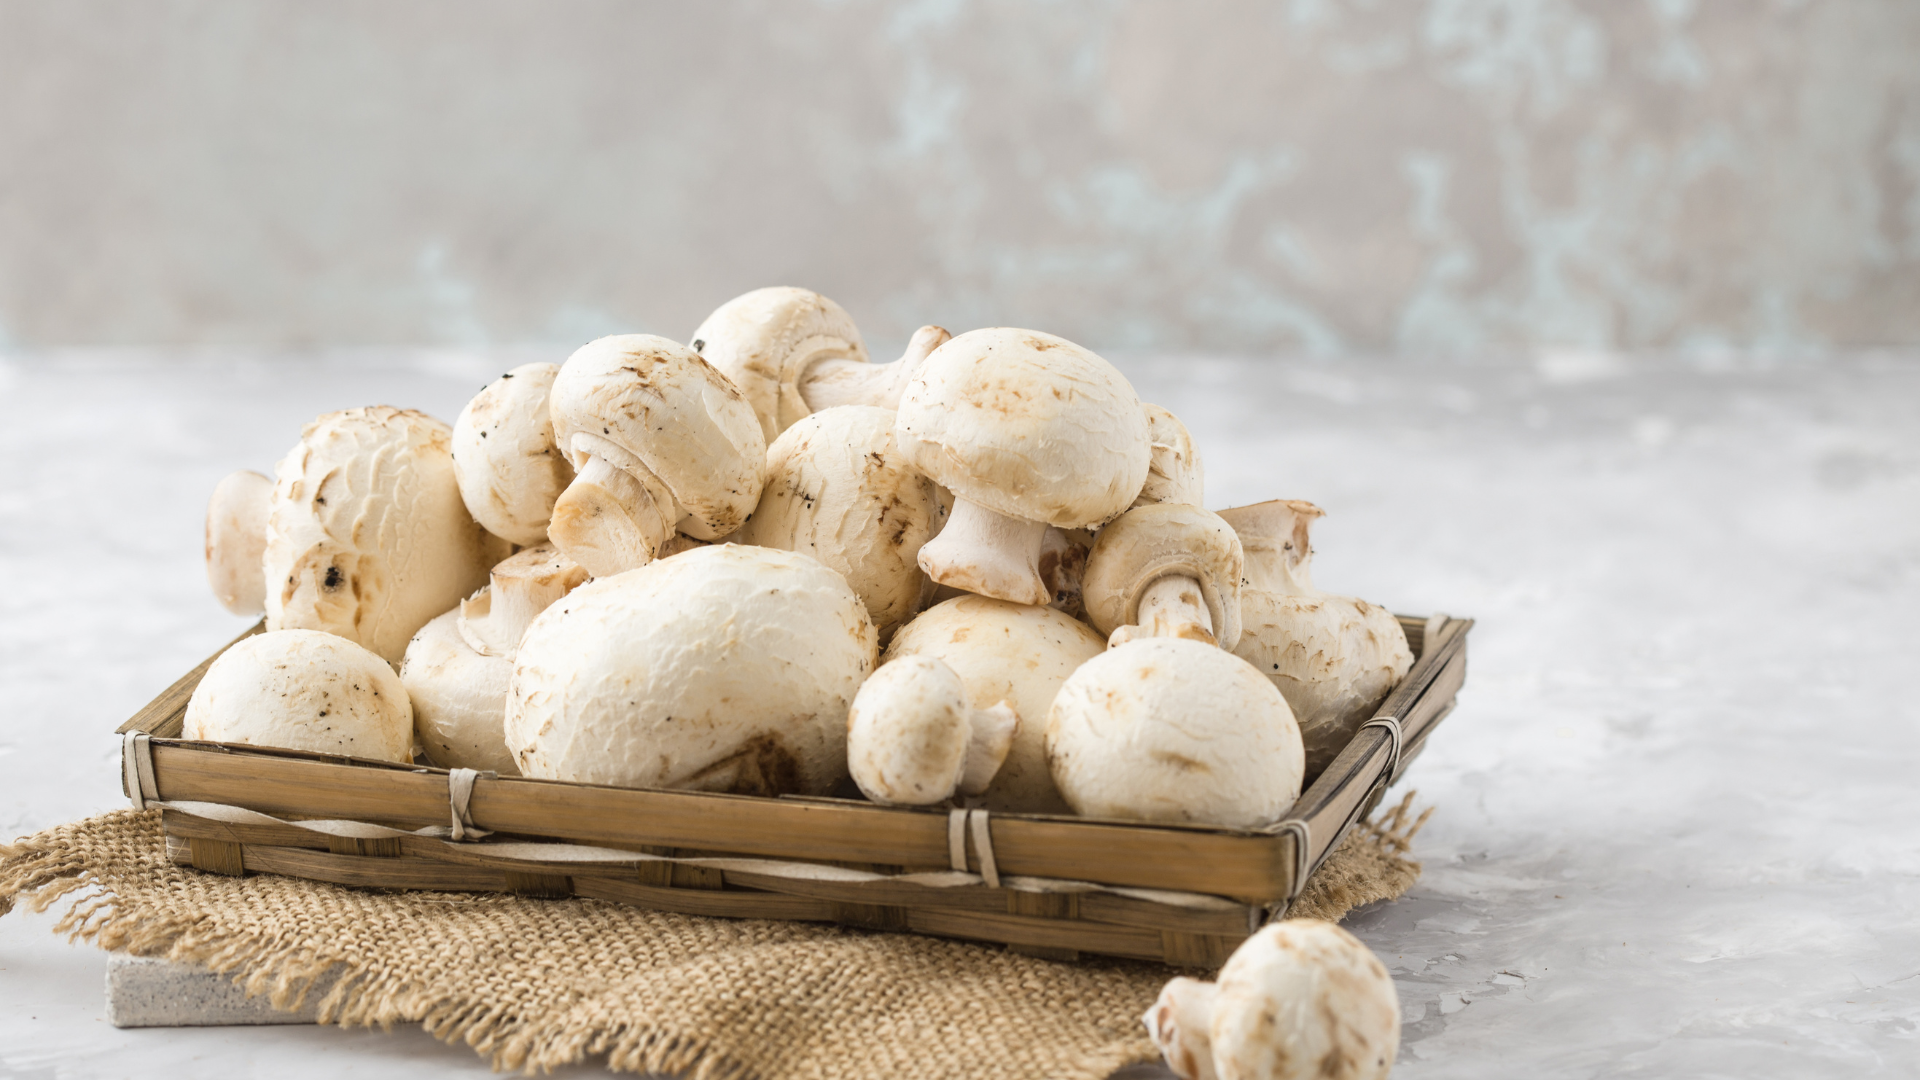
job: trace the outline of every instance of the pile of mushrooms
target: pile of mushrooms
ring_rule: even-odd
[[[756,289],[719,307],[684,344],[649,334],[599,338],[558,364],[524,364],[480,391],[450,426],[414,411],[371,406],[316,418],[269,477],[242,471],[219,483],[207,513],[207,570],[215,595],[233,612],[265,613],[267,632],[227,652],[189,706],[188,736],[572,781],[760,795],[833,794],[899,806],[968,805],[995,810],[1258,828],[1276,823],[1407,671],[1413,658],[1397,621],[1381,607],[1317,590],[1309,577],[1312,503],[1283,499],[1209,512],[1195,438],[1170,411],[1142,401],[1119,370],[1083,346],[1037,330],[920,328],[898,361],[874,364],[849,314],[805,288]],[[1195,1005],[1181,998],[1156,1023],[1183,1055],[1212,1039],[1217,1058],[1232,1025],[1191,1019]]]

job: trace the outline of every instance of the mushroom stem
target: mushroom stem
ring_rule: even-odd
[[[1219,985],[1186,977],[1176,977],[1165,986],[1159,998],[1142,1019],[1150,1037],[1173,1073],[1184,1080],[1216,1080],[1211,1044],[1210,1029]]]
[[[1110,646],[1116,646],[1141,637],[1178,637],[1213,645],[1217,644],[1210,614],[1197,579],[1185,575],[1169,574],[1152,581],[1142,593],[1137,604],[1137,623],[1116,628],[1110,638]]]
[[[522,551],[496,565],[489,574],[489,586],[461,602],[458,623],[459,634],[474,651],[483,656],[513,657],[528,626],[543,610],[585,581],[586,571],[547,543]]]
[[[674,533],[680,510],[667,486],[638,460],[617,464],[596,446],[580,465],[577,476],[556,501],[547,534],[555,546],[597,579],[650,563]]]
[[[950,519],[940,534],[921,548],[917,563],[936,583],[1019,604],[1044,605],[1052,598],[1038,568],[1048,524],[1004,515],[965,499],[958,499]]]
[[[916,330],[900,360],[889,364],[878,364],[840,357],[820,360],[807,367],[800,379],[798,390],[809,411],[814,412],[841,405],[869,405],[896,410],[904,390],[922,361],[952,336],[944,328],[928,325]]]
[[[970,709],[968,715],[970,732],[958,788],[960,795],[975,796],[985,792],[1007,757],[1020,722],[1018,715],[1006,701],[985,709]]]

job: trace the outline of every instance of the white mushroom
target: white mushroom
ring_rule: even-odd
[[[1196,506],[1204,505],[1204,476],[1201,458],[1188,430],[1170,411],[1154,404],[1142,404],[1149,423],[1151,452],[1148,478],[1134,504],[1140,506],[1152,503],[1178,503]]]
[[[768,451],[766,482],[758,505],[748,522],[730,539],[737,542],[803,552],[841,573],[866,605],[883,643],[918,610],[928,581],[915,560],[920,549],[938,530],[944,519],[934,484],[909,467],[894,445],[893,412],[872,406],[839,406],[808,415],[783,432]]]
[[[1248,586],[1240,593],[1244,631],[1234,651],[1271,679],[1292,706],[1306,746],[1308,776],[1317,776],[1343,748],[1410,668],[1413,658],[1403,630],[1390,611],[1355,598],[1331,595],[1313,587],[1310,576],[1309,526],[1323,513],[1310,502],[1276,500],[1219,512],[1237,532],[1245,549]]]
[[[448,426],[419,412],[376,406],[328,414],[307,425],[300,443],[279,462],[263,562],[268,629],[321,629],[360,643],[390,662],[398,664],[413,633],[486,582],[488,569],[511,552],[509,543],[484,531],[467,512],[454,475]]]
[[[523,547],[543,543],[554,503],[571,480],[572,468],[563,452],[555,444],[548,397],[560,367],[546,362],[516,366],[471,399],[454,422],[452,446],[455,474],[466,506],[476,521],[495,534]]]
[[[265,611],[266,591],[263,563],[274,482],[257,472],[243,470],[227,475],[216,487],[208,505],[205,528],[205,550],[208,581],[217,599],[233,614],[258,615]]]
[[[335,634],[297,628],[247,637],[218,656],[194,690],[185,713],[183,734],[186,739],[274,747],[403,763],[411,760],[413,725],[409,696],[388,662],[361,646]]]
[[[946,801],[956,794],[977,795],[985,790],[1007,756],[1020,719],[1005,701],[985,710],[970,706],[962,680],[948,665],[931,657],[908,655],[884,665],[861,686],[853,701],[848,720],[848,761],[853,780],[870,800],[885,805],[929,805]]]
[[[428,760],[443,768],[463,767],[515,775],[519,772],[503,741],[506,700],[520,637],[538,613],[586,580],[586,571],[547,544],[516,553],[493,568],[488,586],[423,627],[410,642],[399,672],[413,704],[415,732]]]
[[[1115,645],[1143,636],[1179,636],[1233,650],[1241,635],[1240,596],[1244,559],[1239,538],[1223,519],[1195,506],[1173,503],[1156,503],[1134,508],[1101,530],[1088,557],[1083,589],[1089,621]]]
[[[872,364],[851,317],[834,301],[804,288],[769,287],[742,294],[715,310],[696,331],[691,346],[739,387],[762,423],[763,438],[769,443],[804,416],[838,405],[867,405],[893,409],[920,360],[950,337],[944,329],[927,325],[915,333],[901,360],[892,364]]]
[[[562,368],[551,390],[550,405],[556,442],[568,455],[578,474],[556,502],[547,533],[557,547],[598,578],[651,562],[678,530],[699,539],[713,540],[735,531],[751,513],[760,496],[766,449],[757,418],[734,384],[688,348],[652,334],[601,338],[577,350]]]
[[[1145,483],[1150,457],[1148,420],[1131,385],[1105,360],[1066,340],[1034,331],[999,328],[968,332],[945,343],[923,362],[899,404],[896,438],[914,466],[957,496],[954,515],[938,537],[920,550],[920,564],[935,581],[980,594],[1024,604],[1046,604],[1052,597],[1037,567],[1047,527],[1088,530],[1114,519],[1131,505]]]
[[[1254,828],[1277,821],[1299,797],[1304,763],[1298,729],[1281,694],[1246,662],[1215,646],[1181,638],[1147,637],[1114,647],[1086,662],[1061,687],[1050,712],[1044,741],[1054,783],[1078,815]]]
[[[1269,925],[1241,944],[1221,970],[1215,984],[1182,977],[1170,981],[1143,1021],[1173,1072],[1185,1080],[1382,1080],[1389,1075],[1399,1047],[1400,1004],[1389,972],[1363,943],[1334,923],[1296,918]]]
[[[505,739],[525,776],[627,786],[758,794],[824,794],[847,775],[847,717],[852,698],[874,666],[877,641],[864,605],[839,575],[805,554],[730,543],[699,548],[585,585],[535,618],[522,640],[508,700]]]
[[[981,798],[988,809],[1004,812],[1069,813],[1069,808],[1055,788],[1046,759],[1045,718],[1061,686],[1078,667],[1104,650],[1106,642],[1086,625],[1050,608],[1024,605],[968,594],[945,601],[923,612],[895,635],[884,656],[885,665],[916,655],[941,660],[961,678],[973,709],[987,709],[1004,700],[1022,719],[1006,759]]]

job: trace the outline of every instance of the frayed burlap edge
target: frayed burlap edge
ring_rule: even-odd
[[[265,995],[275,1009],[296,1010],[330,976],[335,976],[316,1004],[318,1021],[349,1027],[415,1022],[445,1043],[464,1042],[499,1069],[542,1073],[605,1053],[611,1070],[684,1076],[697,1080],[742,1080],[755,1074],[748,1065],[702,1038],[664,1026],[659,1020],[604,1016],[597,1025],[547,1025],[471,995],[432,993],[400,973],[374,971],[370,964],[300,941],[221,928],[205,913],[162,912],[123,902],[111,889],[111,879],[129,872],[184,873],[166,859],[158,812],[124,810],[41,832],[0,850],[0,916],[19,904],[42,913],[66,896],[75,899],[53,929],[73,940],[90,940],[105,949],[190,963],[233,977],[249,996]],[[1395,807],[1355,828],[1312,878],[1288,916],[1337,921],[1356,907],[1401,896],[1418,880],[1421,865],[1404,857],[1433,810],[1412,816],[1413,791]],[[1089,1047],[1069,1071],[1052,1074],[1076,1080],[1100,1080],[1124,1065],[1159,1060],[1144,1032],[1120,1046]],[[104,828],[134,829],[151,835],[134,868],[96,866],[100,853],[85,841]],[[288,880],[288,886],[329,889],[337,887]]]

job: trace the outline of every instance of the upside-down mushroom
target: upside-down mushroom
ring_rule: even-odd
[[[1295,500],[1276,500],[1219,512],[1238,534],[1245,549],[1248,585],[1241,593],[1243,632],[1234,651],[1271,679],[1293,708],[1306,747],[1308,776],[1316,776],[1333,760],[1410,668],[1413,658],[1403,629],[1388,610],[1355,598],[1333,595],[1316,589],[1311,582],[1309,528],[1323,512],[1311,503]]]
[[[1363,942],[1331,922],[1294,918],[1268,925],[1239,946],[1212,983],[1181,976],[1170,981],[1142,1021],[1172,1071],[1183,1080],[1385,1080],[1397,1056],[1400,1030],[1400,1003],[1390,974]]]
[[[1088,530],[1114,519],[1132,504],[1146,480],[1150,456],[1148,421],[1131,386],[1110,364],[1091,352],[1061,338],[1025,329],[995,328],[964,333],[934,350],[911,380],[897,412],[896,437],[915,468],[955,494],[955,511],[940,535],[920,550],[919,563],[935,582],[1021,604],[1046,604],[1053,598],[1038,567],[1047,527]]]

